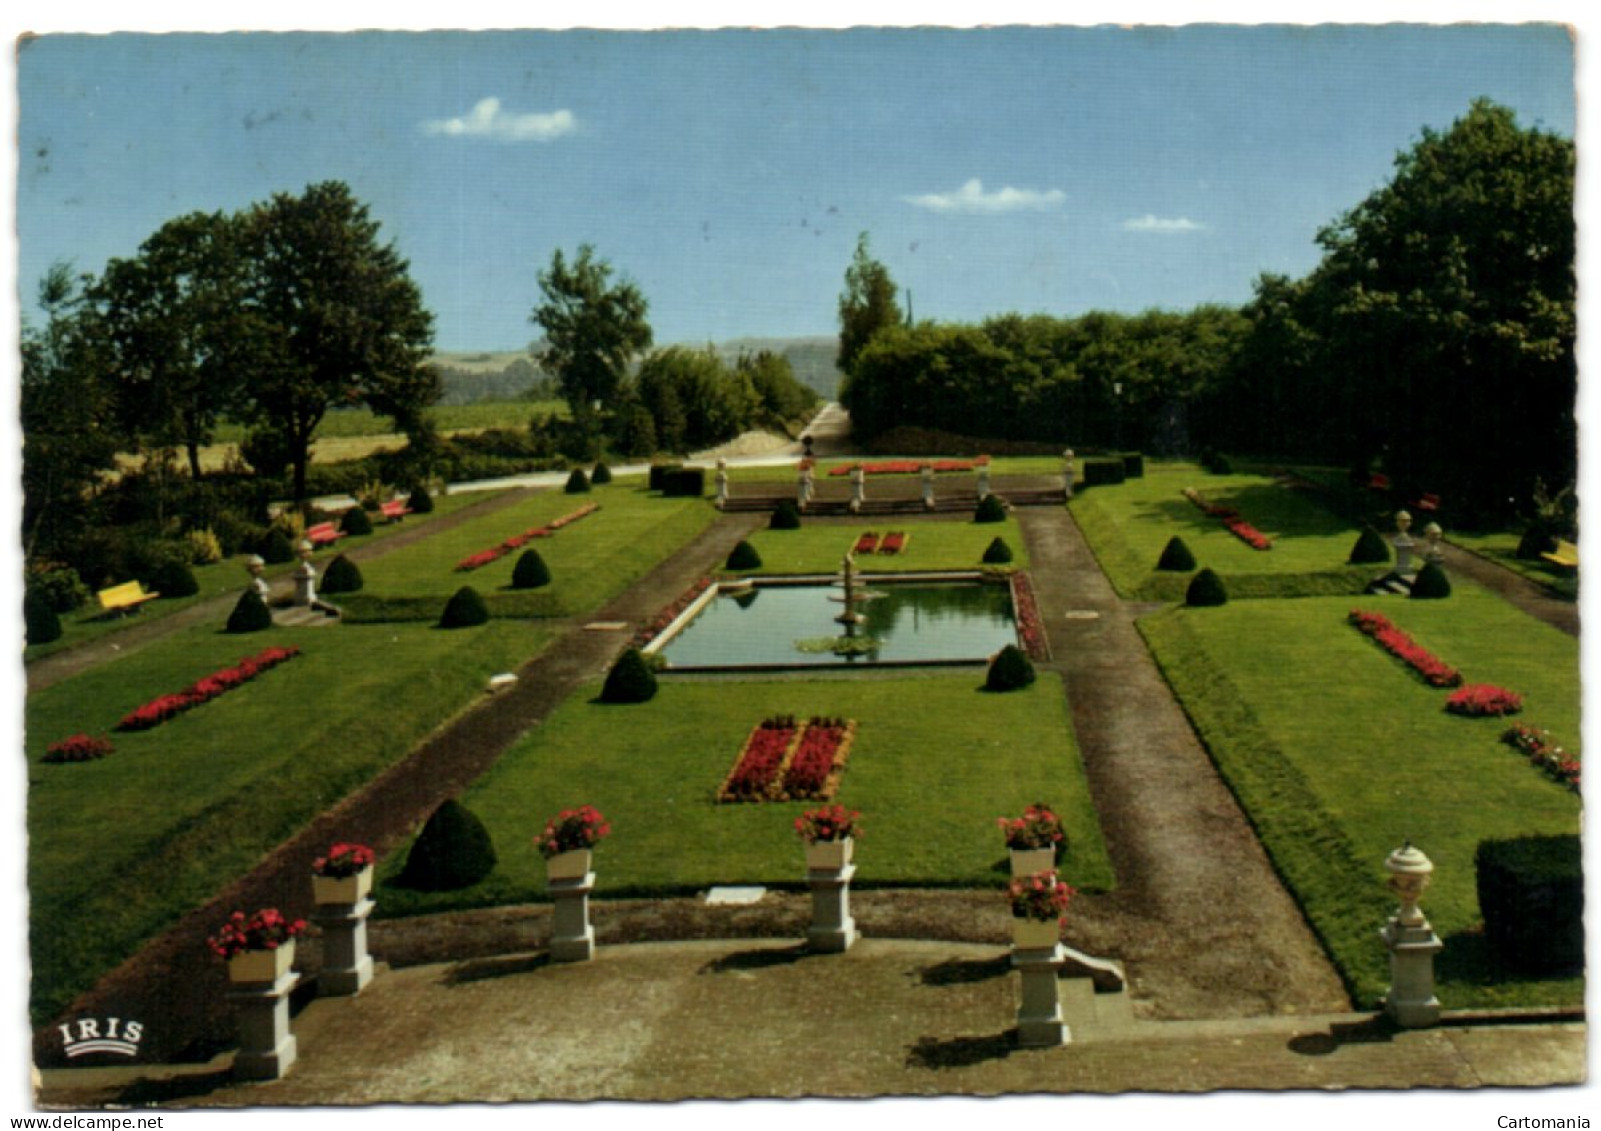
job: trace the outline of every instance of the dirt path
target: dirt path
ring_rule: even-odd
[[[1076,945],[1125,960],[1138,996],[1151,1000],[1155,1017],[1188,1017],[1336,1011],[1351,1008],[1338,978],[1154,664],[1133,622],[1142,609],[1118,599],[1066,509],[1042,508],[1017,512],[1031,558],[1036,593],[1057,670],[1062,674],[1092,794],[1121,885],[1113,895],[1084,902],[1101,914],[1104,938],[1085,938]]]
[[[1446,543],[1442,545],[1444,567],[1448,574],[1455,573],[1468,577],[1530,615],[1575,637],[1579,634],[1580,611],[1578,603],[1555,596],[1538,583],[1499,564],[1461,547]]]

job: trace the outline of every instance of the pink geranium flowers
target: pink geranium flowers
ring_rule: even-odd
[[[296,646],[270,647],[259,654],[241,660],[235,667],[223,669],[196,681],[183,691],[159,696],[126,715],[116,726],[118,731],[135,731],[149,729],[240,686],[264,672],[299,655],[301,650]]]
[[[80,762],[94,760],[105,757],[113,752],[113,745],[106,736],[91,736],[85,733],[77,733],[49,746],[43,760],[52,763]]]
[[[1522,709],[1522,696],[1504,688],[1487,684],[1476,684],[1462,687],[1449,697],[1446,704],[1446,710],[1452,713],[1469,717],[1493,717],[1514,714]]]
[[[262,909],[247,917],[243,911],[235,911],[215,936],[208,939],[208,947],[221,958],[229,959],[245,951],[275,950],[291,941],[305,929],[306,924],[303,919],[289,920],[275,908]]]

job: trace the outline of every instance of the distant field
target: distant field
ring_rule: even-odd
[[[460,405],[441,405],[426,410],[427,417],[443,432],[526,427],[532,418],[541,414],[568,415],[566,402],[558,400],[540,401],[491,401]],[[317,429],[314,439],[321,440],[388,436],[395,434],[394,422],[390,417],[379,415],[367,409],[342,409],[328,413]],[[217,444],[240,443],[247,432],[244,425],[228,422],[218,428],[215,438]]]

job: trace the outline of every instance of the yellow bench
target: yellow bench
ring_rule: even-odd
[[[1545,560],[1563,568],[1572,569],[1577,569],[1579,564],[1578,553],[1578,547],[1573,543],[1562,540],[1558,540],[1554,551],[1544,553],[1540,556]]]
[[[144,603],[158,598],[161,594],[152,592],[148,593],[144,591],[140,582],[136,580],[98,591],[97,598],[102,608],[108,613],[122,613],[137,612]]]

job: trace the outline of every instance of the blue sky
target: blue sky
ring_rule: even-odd
[[[1302,274],[1316,262],[1315,232],[1389,178],[1393,159],[1428,126],[1444,130],[1481,94],[1514,108],[1521,122],[1573,134],[1573,49],[1566,32],[1554,26],[912,29],[689,32],[536,32],[55,36],[35,40],[19,53],[19,282],[27,308],[40,272],[58,258],[98,272],[109,257],[130,255],[165,220],[191,210],[232,210],[327,178],[347,181],[410,261],[444,349],[517,348],[531,339],[538,271],[556,250],[588,242],[647,293],[658,342],[833,333],[844,268],[862,230],[923,317],[969,321],[1007,310],[1063,314],[1243,302],[1260,271]]]

